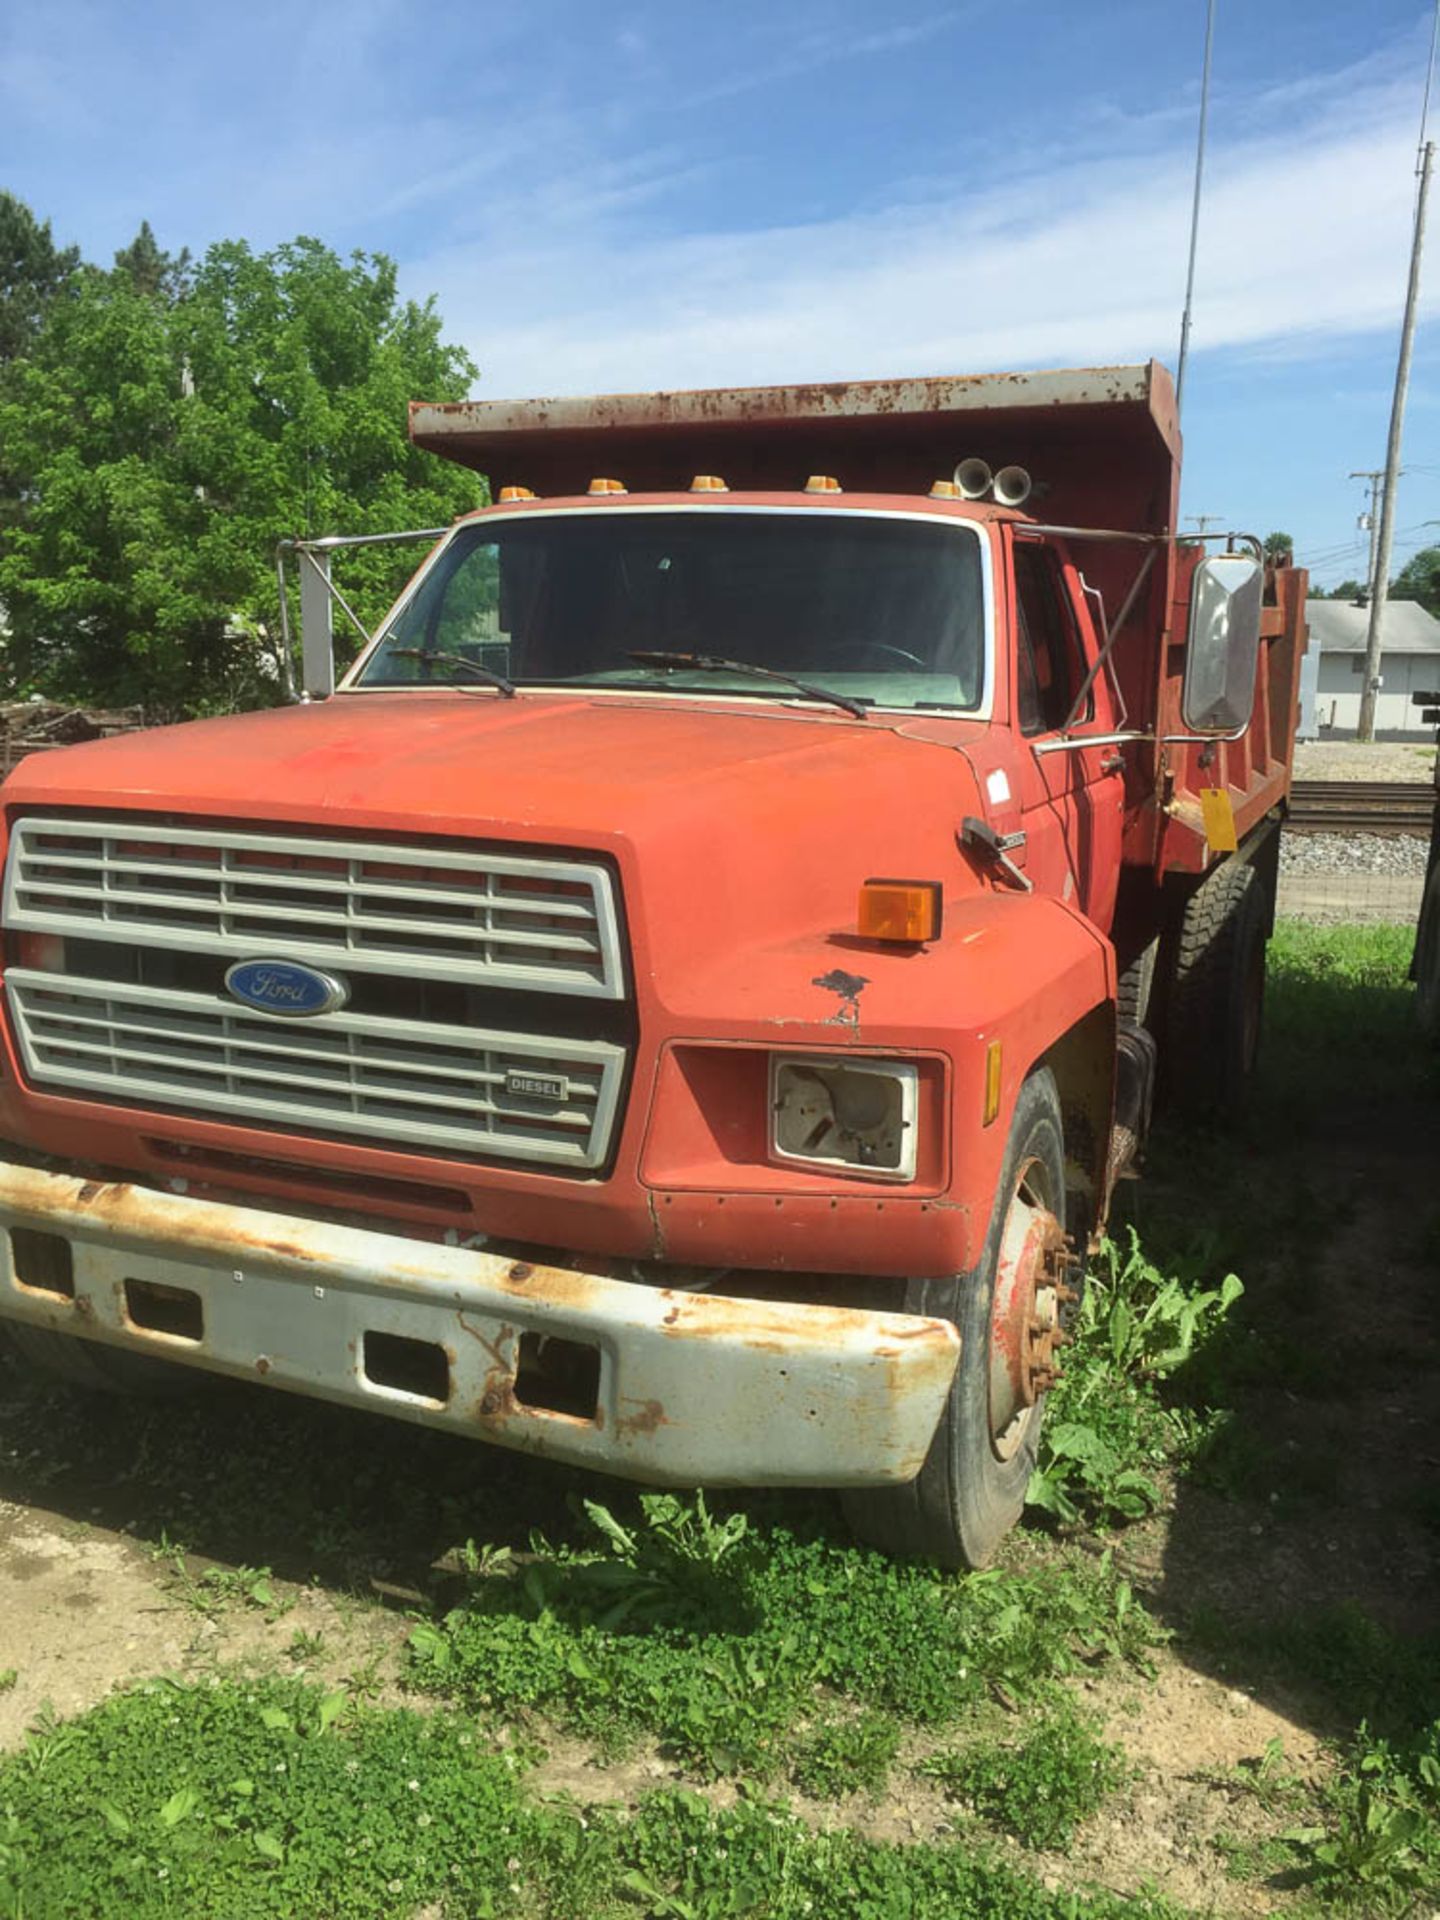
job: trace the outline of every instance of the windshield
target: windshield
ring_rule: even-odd
[[[730,663],[754,663],[865,702],[891,707],[976,709],[983,697],[985,617],[980,539],[968,525],[877,516],[706,508],[702,510],[606,510],[473,524],[457,532],[398,613],[354,684],[365,687],[479,683],[463,669],[467,661],[522,685],[578,685],[743,693],[749,698],[796,699],[794,691],[736,672],[635,662],[632,651],[722,656]]]

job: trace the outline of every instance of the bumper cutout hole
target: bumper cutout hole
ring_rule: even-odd
[[[14,1227],[9,1232],[13,1276],[19,1285],[73,1301],[75,1297],[72,1248],[62,1236],[30,1228]]]
[[[200,1295],[188,1289],[127,1278],[124,1283],[126,1313],[132,1325],[140,1329],[196,1343],[204,1339],[203,1308]]]
[[[563,1414],[594,1423],[598,1409],[600,1374],[600,1349],[580,1342],[525,1332],[520,1335],[514,1391],[515,1402],[532,1409]]]
[[[363,1335],[362,1366],[365,1379],[373,1385],[444,1405],[449,1401],[451,1389],[449,1361],[444,1350],[434,1343],[396,1334],[368,1331]]]

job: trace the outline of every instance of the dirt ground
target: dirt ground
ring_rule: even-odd
[[[1227,1484],[1181,1483],[1156,1518],[1091,1545],[1110,1547],[1174,1639],[1157,1652],[1154,1680],[1111,1669],[1079,1684],[1135,1768],[1134,1779],[1079,1834],[1069,1854],[1022,1857],[1052,1887],[1094,1882],[1126,1893],[1151,1883],[1194,1912],[1241,1916],[1285,1911],[1285,1890],[1227,1876],[1222,1844],[1259,1831],[1260,1814],[1236,1781],[1279,1740],[1288,1769],[1303,1778],[1327,1766],[1327,1743],[1349,1733],[1325,1700],[1246,1650],[1248,1630],[1343,1602],[1400,1631],[1434,1629],[1440,1511],[1440,1355],[1433,1304],[1440,1270],[1440,1199],[1435,1184],[1440,1117],[1434,1089],[1379,1083],[1295,1107],[1293,1124],[1245,1142],[1243,1204],[1258,1225],[1247,1298],[1275,1347],[1276,1369],[1242,1387],[1234,1405],[1240,1447]],[[73,1715],[128,1679],[165,1672],[195,1676],[234,1661],[340,1679],[378,1699],[398,1697],[395,1662],[412,1606],[443,1602],[446,1571],[435,1555],[467,1533],[477,1484],[517,1546],[561,1509],[574,1477],[358,1414],[208,1381],[192,1407],[167,1421],[164,1458],[134,1407],[57,1390],[38,1395],[13,1362],[0,1358],[0,1747],[14,1746],[42,1711]],[[875,1801],[799,1804],[808,1819],[898,1841],[952,1831],[954,1810],[902,1763]],[[587,1800],[629,1801],[677,1772],[658,1751],[603,1769],[576,1743],[556,1738],[537,1784]],[[1136,1190],[1137,1225],[1180,1204],[1205,1221],[1205,1170],[1171,1153]],[[1019,1547],[1043,1561],[1048,1542],[1036,1533]],[[1333,1022],[1353,1019],[1337,983]]]

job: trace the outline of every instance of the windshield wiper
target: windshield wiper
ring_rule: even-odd
[[[808,698],[838,706],[857,718],[866,718],[866,705],[859,700],[809,683],[793,676],[753,663],[708,655],[665,651],[627,650],[627,657],[642,665],[707,672],[731,672],[763,677],[787,686]]]
[[[411,658],[426,664],[444,663],[459,667],[472,674],[480,681],[494,688],[505,697],[512,698],[517,694],[517,686],[506,677],[457,653],[411,646],[389,647],[385,652],[385,657]]]

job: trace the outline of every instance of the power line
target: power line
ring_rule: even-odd
[[[1367,594],[1373,595],[1375,585],[1379,518],[1375,510],[1377,492],[1384,477],[1384,469],[1378,470],[1352,470],[1348,477],[1365,479],[1368,483],[1367,494],[1369,504],[1359,523],[1369,534],[1369,555],[1366,579]]]

